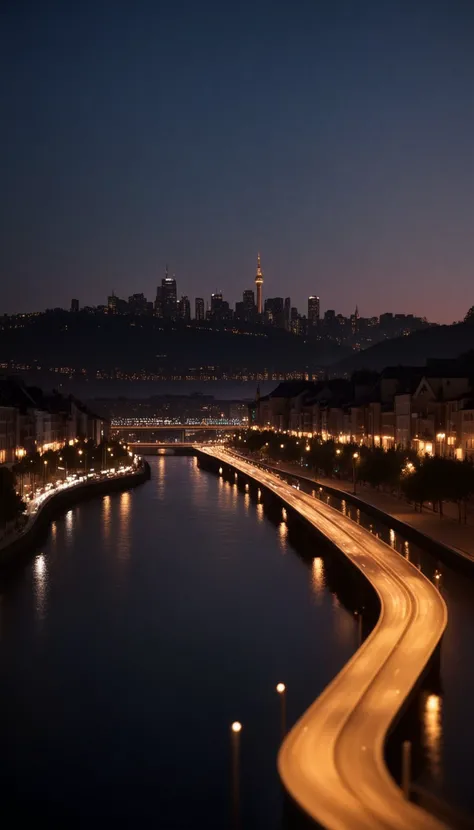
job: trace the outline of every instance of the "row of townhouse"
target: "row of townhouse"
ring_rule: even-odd
[[[108,435],[109,422],[91,411],[83,404],[72,396],[64,396],[57,393],[47,394],[37,387],[30,387],[15,377],[0,378],[0,464],[12,464],[27,453],[44,452],[51,449],[56,450],[77,438],[91,439],[97,444]]]
[[[370,372],[356,372],[351,380],[335,379],[315,382],[303,381],[290,381],[282,383],[270,394],[256,399],[249,407],[249,422],[254,427],[286,431],[308,436],[317,435],[324,439],[390,449],[396,446],[415,449],[421,454],[434,454],[474,460],[474,397],[469,376],[464,367],[455,361],[429,361],[425,367],[391,367],[378,374]]]

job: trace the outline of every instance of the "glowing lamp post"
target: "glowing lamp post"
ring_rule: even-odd
[[[238,721],[234,721],[231,725],[231,740],[232,762],[232,796],[235,828],[239,827],[240,797],[240,736],[242,729],[242,724]]]
[[[286,722],[286,688],[285,684],[280,682],[276,685],[276,690],[280,698],[280,713],[281,731],[281,735],[282,741],[286,734],[287,729]]]

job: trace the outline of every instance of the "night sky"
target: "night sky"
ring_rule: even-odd
[[[417,313],[439,321],[459,320],[474,301],[474,4],[469,0],[285,0],[219,0],[109,0],[56,0],[4,0],[0,5],[0,138],[2,165],[0,192],[0,313],[69,305],[72,296],[84,304],[103,304],[111,290],[123,296],[142,291],[152,300],[167,260],[178,281],[178,293],[206,297],[218,289],[233,303],[254,280],[257,250],[261,251],[265,296],[288,296],[303,310],[309,293],[319,293],[322,307],[350,314],[357,302],[362,316],[390,311]]]

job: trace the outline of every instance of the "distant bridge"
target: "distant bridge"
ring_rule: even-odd
[[[164,423],[162,422],[155,424],[136,422],[125,423],[112,421],[110,427],[112,431],[136,431],[140,430],[163,431],[197,431],[238,430],[247,429],[249,425],[243,424],[235,424],[228,422],[211,423],[207,422],[201,423]]]
[[[185,442],[181,441],[171,442],[140,442],[135,441],[127,443],[135,452],[144,455],[195,455],[197,447],[201,445],[191,442]]]

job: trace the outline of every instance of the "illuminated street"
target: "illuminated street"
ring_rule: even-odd
[[[280,775],[287,790],[307,813],[326,828],[344,828],[439,828],[444,826],[430,815],[406,800],[387,770],[383,754],[385,738],[392,722],[420,676],[439,642],[447,623],[446,606],[436,587],[412,565],[386,545],[326,505],[280,480],[277,476],[221,448],[201,447],[201,451],[224,462],[265,486],[302,515],[342,551],[366,576],[380,597],[381,611],[377,625],[359,650],[290,731],[280,750],[278,762]]]

